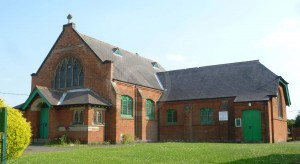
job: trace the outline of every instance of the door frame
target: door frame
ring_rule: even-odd
[[[49,108],[47,107],[42,107],[40,110],[40,130],[39,128],[40,132],[39,133],[40,139],[48,139],[49,129]]]
[[[261,119],[262,117],[261,110],[259,109],[247,109],[242,111],[242,137],[243,141],[248,142],[262,142],[262,123]],[[245,120],[249,121],[249,120],[244,118],[246,114],[245,113],[250,111],[254,111],[258,113],[259,113],[259,118],[252,118],[250,124],[252,125],[247,128],[251,128],[252,132],[252,134],[251,139],[245,139],[245,130],[249,124],[248,121],[246,124]],[[255,130],[253,130],[253,126],[254,127],[258,128]],[[260,125],[257,125],[258,124]]]

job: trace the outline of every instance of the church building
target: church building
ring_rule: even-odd
[[[138,140],[150,142],[159,141],[197,141],[220,142],[285,142],[287,138],[287,127],[286,106],[291,105],[288,88],[288,84],[282,77],[275,74],[257,60],[177,70],[167,71],[156,61],[144,57],[140,55],[90,37],[77,31],[74,23],[69,23],[63,26],[63,30],[36,72],[32,74],[31,93],[27,100],[17,108],[23,111],[24,115],[31,124],[33,132],[33,140],[60,138],[68,129],[68,137],[75,140],[79,140],[86,143],[93,143],[107,141],[117,143],[121,141],[123,135],[128,135]]]

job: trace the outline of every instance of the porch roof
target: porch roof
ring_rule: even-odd
[[[88,88],[74,89],[67,90],[65,91],[50,89],[46,87],[40,86],[36,86],[36,87],[31,93],[29,97],[22,106],[21,109],[24,110],[28,108],[29,104],[33,101],[37,94],[38,95],[39,95],[47,105],[48,106],[58,106],[77,105],[82,105],[86,104],[93,105],[108,106],[109,108],[112,104],[107,100],[102,97],[92,90]]]

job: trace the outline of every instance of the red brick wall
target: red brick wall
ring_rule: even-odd
[[[161,91],[149,88],[139,86],[118,81],[115,81],[118,92],[117,97],[115,115],[116,120],[112,120],[115,122],[110,122],[110,124],[116,122],[115,138],[111,139],[113,141],[119,142],[121,138],[121,134],[127,134],[135,138],[143,140],[147,140],[156,141],[157,139],[157,108],[155,107],[155,120],[146,120],[146,108],[145,104],[147,99],[152,99],[155,103],[159,98],[161,94]],[[133,100],[133,118],[121,117],[121,96],[123,95],[130,96]]]
[[[83,125],[72,125],[73,119],[73,114],[74,108],[79,108],[77,107],[50,108],[49,113],[49,122],[48,127],[49,127],[48,131],[49,139],[55,139],[61,137],[66,132],[58,129],[61,128],[64,130],[64,127],[68,126],[71,128],[68,133],[67,138],[74,140],[78,140],[82,142],[88,143],[95,142],[101,142],[105,140],[105,125],[94,125],[93,120],[94,113],[94,109],[88,105],[84,107],[78,107],[83,109]],[[39,139],[40,111],[32,111],[29,107],[24,113],[24,115],[31,124],[34,131],[34,135],[33,138]],[[71,129],[77,127],[85,128],[85,130],[77,131]],[[98,130],[87,130],[87,127],[98,127]],[[103,120],[105,123],[105,111],[102,111],[103,116]],[[35,99],[39,98],[38,95]]]
[[[136,88],[138,89],[137,93],[138,98],[137,117],[137,137],[142,140],[153,141],[157,141],[158,139],[158,114],[157,105],[156,101],[161,97],[162,91],[157,90],[139,86]],[[155,104],[154,105],[154,119],[149,121],[146,117],[146,100],[148,99],[152,100]]]
[[[269,108],[268,102],[252,102],[250,107],[248,102],[242,103],[233,103],[233,99],[229,99],[228,110],[228,121],[219,121],[218,115],[219,113],[222,99],[212,99],[208,100],[194,100],[190,101],[170,102],[160,102],[160,140],[182,140],[205,141],[234,141],[238,142],[243,140],[243,134],[242,127],[235,127],[235,118],[242,118],[242,113],[244,110],[255,109],[259,109],[261,112],[261,119],[262,127],[261,125],[262,141],[265,142],[270,142],[270,137],[272,133],[270,126],[270,122],[269,113],[267,113],[271,111]],[[200,109],[208,107],[213,109],[214,123],[211,125],[202,125],[200,122]],[[166,125],[166,111],[169,109],[173,109],[177,110],[178,117],[176,125]],[[286,133],[286,124],[282,124],[282,120],[279,125],[276,121],[273,121],[275,126],[276,131],[284,131],[281,133],[275,133],[275,141],[278,141],[278,138]],[[187,105],[191,106],[191,110],[184,110]],[[284,138],[282,140],[286,141]]]
[[[265,110],[267,111],[267,107],[266,102],[251,102],[251,106],[250,107],[248,102],[244,103],[234,103],[235,118],[242,118],[242,115],[243,111],[248,110],[254,109],[256,110],[260,110],[261,114],[261,127],[262,141],[264,142],[268,142],[267,137],[268,136],[267,134],[268,122]],[[235,127],[235,140],[238,141],[242,141],[243,139],[243,134],[242,127]]]
[[[63,30],[59,38],[38,72],[37,74],[32,76],[32,91],[36,85],[44,86],[49,88],[53,88],[53,82],[57,65],[66,57],[71,57],[75,58],[80,61],[83,67],[84,75],[84,87],[89,88],[96,92],[101,96],[105,98],[115,105],[116,94],[111,84],[113,67],[113,63],[102,63],[100,59],[90,50],[80,38],[73,29],[72,24],[69,24],[64,26]],[[110,125],[110,129],[101,128],[102,134],[106,133],[107,138],[110,139],[114,137],[115,123],[112,122],[115,120],[114,116],[113,107],[111,112],[107,112],[107,116],[112,123],[107,122],[108,125]],[[52,121],[53,127],[49,132],[50,137],[61,135],[54,132],[59,123]],[[86,125],[91,120],[93,116],[89,113],[85,113],[84,118]],[[87,140],[87,136],[77,132],[70,132],[70,135],[78,135],[83,140]],[[61,117],[55,112],[51,110],[50,118],[55,117]],[[69,118],[63,118],[61,121],[69,124],[70,121]],[[103,140],[104,136],[100,136],[98,140]],[[90,134],[89,139],[93,136],[96,134]],[[91,118],[86,117],[90,116]]]
[[[102,63],[100,59],[89,49],[72,28],[71,24],[65,26],[60,37],[45,61],[40,70],[36,75],[32,76],[32,91],[36,85],[44,86],[49,88],[53,88],[53,82],[57,65],[66,57],[73,57],[80,61],[83,67],[84,75],[84,87],[89,88],[93,90],[103,97],[109,100],[114,104],[115,100],[115,93],[111,84],[112,75],[112,71],[113,63]]]
[[[281,94],[281,100],[283,115],[283,116],[281,119],[278,115],[278,108],[277,97],[272,98],[271,103],[273,111],[273,116],[272,114],[273,120],[272,118],[273,128],[273,142],[286,142],[287,140],[287,125],[286,108],[286,104],[284,98],[283,90],[281,86],[279,86],[278,90]]]
[[[183,140],[204,141],[228,141],[229,139],[228,121],[219,121],[219,117],[218,114],[220,110],[220,107],[222,99],[213,99],[209,100],[195,100],[189,101],[167,102],[160,102],[160,140]],[[214,123],[210,125],[202,125],[200,122],[200,108],[213,108],[213,117]],[[173,109],[177,110],[177,125],[167,125],[166,120],[166,113],[168,109]],[[185,111],[186,106],[190,106],[190,110],[186,109]]]

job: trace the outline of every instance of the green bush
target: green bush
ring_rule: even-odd
[[[6,105],[2,99],[0,99],[0,107],[7,107],[8,111],[8,115],[7,118],[8,122],[7,133],[7,159],[17,158],[17,157],[21,156],[24,151],[30,143],[30,139],[32,135],[30,123],[26,121],[21,112],[18,110]]]
[[[104,141],[103,140],[102,145],[110,145],[110,141]]]
[[[121,144],[129,144],[133,143],[133,137],[127,134],[124,134],[122,137]]]

